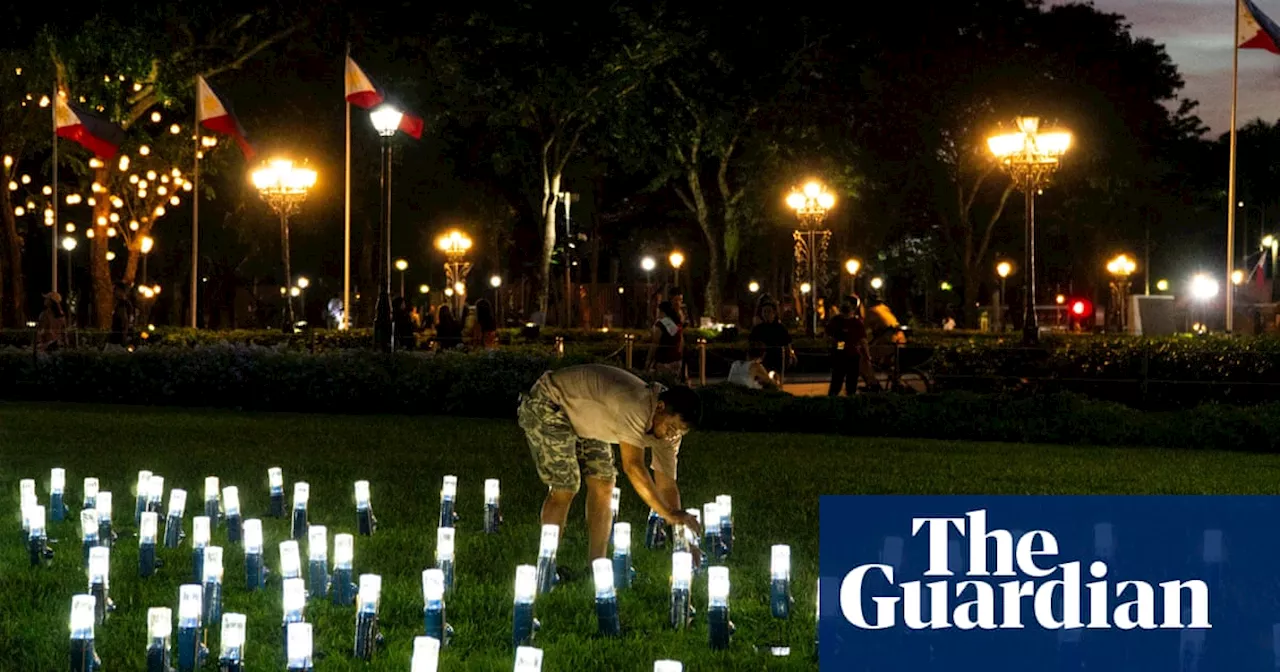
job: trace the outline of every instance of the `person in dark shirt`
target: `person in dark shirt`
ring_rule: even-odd
[[[776,303],[767,294],[761,297],[757,312],[760,322],[754,326],[749,336],[750,348],[763,350],[764,354],[762,362],[765,368],[781,376],[784,366],[784,357],[787,364],[794,365],[796,360],[789,331],[779,320]]]
[[[462,324],[453,318],[452,309],[447,305],[441,305],[439,309],[435,327],[435,341],[439,350],[447,350],[460,346],[462,342]]]
[[[845,298],[838,314],[827,321],[825,330],[827,335],[832,341],[831,357],[832,365],[832,375],[828,396],[839,396],[842,386],[849,396],[855,393],[859,375],[863,378],[868,391],[878,391],[882,389],[876,377],[871,363],[867,327],[861,316],[859,297],[851,296]]]

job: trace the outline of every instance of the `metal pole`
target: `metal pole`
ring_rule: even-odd
[[[197,108],[194,129],[194,155],[193,188],[192,252],[190,282],[190,311],[189,326],[194,329],[198,327],[198,300],[199,282],[198,261],[199,229],[199,187],[201,148],[201,136],[199,122],[199,111]],[[199,85],[197,81],[197,97],[199,98]]]
[[[1232,81],[1232,94],[1230,110],[1228,205],[1227,211],[1226,254],[1227,264],[1226,268],[1225,317],[1225,332],[1232,333],[1233,326],[1234,301],[1231,278],[1234,261],[1235,212],[1237,207],[1236,174],[1237,143],[1238,60],[1240,31],[1239,10],[1234,13],[1234,39],[1232,53],[1233,74]]]
[[[55,84],[53,103],[52,124],[53,135],[52,140],[52,208],[54,215],[54,221],[51,233],[52,255],[51,291],[58,292],[58,261],[57,256],[58,250],[59,226],[58,222],[59,194],[58,166],[59,162],[57,126],[57,113],[59,101],[57,84]],[[68,287],[68,296],[71,291]]]
[[[818,332],[818,316],[816,311],[818,287],[816,281],[816,255],[815,232],[811,227],[808,233],[809,259],[810,307],[811,318],[810,319],[810,336],[816,336]]]
[[[1007,278],[1002,275],[1001,279],[999,299],[999,305],[997,308],[997,320],[999,331],[1002,333],[1006,331],[1004,319],[1005,315],[1006,282]]]
[[[291,272],[290,248],[289,241],[288,208],[288,202],[281,202],[279,211],[281,222],[282,252],[285,275],[286,321],[284,331],[289,334],[293,329],[296,322],[293,308],[292,295],[293,282]]]
[[[1025,306],[1024,311],[1024,332],[1023,337],[1024,345],[1037,345],[1039,335],[1038,324],[1035,309],[1036,294],[1035,289],[1035,249],[1034,206],[1035,180],[1030,176],[1026,176],[1024,186],[1025,197],[1026,253],[1026,271],[1024,293]]]
[[[1144,261],[1144,295],[1150,295],[1150,277],[1151,273],[1150,258],[1150,223],[1149,218],[1144,221],[1145,244]]]
[[[392,321],[390,309],[390,253],[389,248],[390,202],[389,194],[390,174],[390,137],[382,136],[381,197],[381,209],[379,225],[382,229],[379,233],[379,256],[375,259],[378,291],[374,332],[375,347],[387,353],[392,349]]]
[[[345,102],[345,156],[344,179],[344,222],[343,293],[342,304],[343,308],[341,329],[351,329],[350,310],[351,248],[351,231],[350,208],[351,200],[350,177],[351,149],[351,102]],[[348,42],[346,50],[347,63],[350,58],[350,46]]]

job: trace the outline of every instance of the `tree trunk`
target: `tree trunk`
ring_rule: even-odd
[[[540,285],[538,289],[538,305],[545,318],[548,310],[548,299],[551,280],[551,262],[556,242],[556,206],[558,202],[557,195],[560,191],[561,175],[557,170],[553,176],[547,163],[548,159],[545,151],[543,157],[543,193],[541,214],[544,226],[542,252],[540,262]],[[569,302],[569,296],[564,299]]]
[[[22,266],[22,253],[23,239],[18,235],[10,190],[0,184],[0,327],[7,325],[20,328],[26,321],[26,299]]]
[[[702,314],[715,320],[718,315],[720,299],[720,279],[723,271],[722,250],[723,240],[717,229],[716,223],[712,221],[712,213],[701,187],[701,182],[696,164],[691,163],[686,165],[686,178],[689,188],[689,199],[692,203],[696,219],[708,245],[708,275],[704,291],[705,306]],[[695,152],[689,156],[696,156]]]
[[[110,239],[107,234],[107,226],[97,226],[98,219],[109,217],[111,207],[109,199],[105,197],[98,198],[93,208],[92,220],[89,224],[95,233],[90,246],[89,260],[90,280],[90,302],[92,307],[94,327],[105,330],[110,328],[114,304],[114,294],[110,266],[107,256]],[[105,166],[95,170],[94,180],[104,186],[109,184],[109,171]]]

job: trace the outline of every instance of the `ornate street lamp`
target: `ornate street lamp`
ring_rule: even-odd
[[[408,262],[404,259],[397,259],[395,262],[395,267],[400,275],[400,296],[405,297],[405,273],[408,268]]]
[[[295,166],[290,159],[274,159],[252,173],[252,181],[262,197],[280,218],[283,261],[286,287],[292,284],[290,261],[289,230],[289,217],[298,211],[317,179],[317,172],[308,168]],[[295,323],[292,297],[285,297],[287,302],[285,332],[292,331]]]
[[[787,205],[797,214],[800,225],[793,233],[795,244],[794,255],[798,280],[801,268],[807,267],[810,290],[808,294],[809,317],[806,321],[806,330],[811,336],[817,333],[817,300],[822,288],[817,275],[818,264],[825,259],[827,245],[832,231],[824,228],[827,214],[835,203],[835,198],[821,182],[810,181],[802,187],[793,188],[786,200]]]
[[[857,277],[862,265],[861,261],[856,258],[850,258],[845,261],[844,268],[850,280],[851,292],[857,294]]]
[[[472,246],[472,240],[465,234],[455,229],[440,236],[436,241],[436,247],[446,255],[445,269],[447,280],[446,286],[453,289],[454,305],[455,313],[461,309],[458,304],[465,291],[458,291],[459,286],[465,289],[465,279],[471,268],[471,264],[465,260],[465,256]]]
[[[682,252],[675,250],[669,254],[668,260],[673,269],[674,281],[673,288],[678,289],[680,284],[680,270],[685,262],[685,258]]]
[[[1111,289],[1118,306],[1118,328],[1123,332],[1127,326],[1127,297],[1130,283],[1129,277],[1136,269],[1136,263],[1125,254],[1121,254],[1108,262],[1106,269],[1113,277],[1111,284]]]
[[[391,260],[390,244],[391,236],[391,174],[392,152],[391,140],[399,128],[403,113],[391,105],[381,105],[370,113],[372,123],[382,140],[381,193],[381,206],[379,248],[375,255],[377,285],[379,290],[375,311],[374,337],[375,347],[387,352],[393,348],[393,330],[390,304]]]
[[[1035,261],[1034,196],[1047,182],[1059,165],[1061,157],[1071,145],[1072,135],[1064,131],[1040,132],[1038,117],[1018,117],[1016,121],[1019,132],[993,136],[988,139],[989,150],[1010,174],[1018,188],[1024,192],[1026,241],[1024,296],[1025,313],[1024,322],[1024,343],[1031,346],[1039,342],[1039,330],[1035,310]]]

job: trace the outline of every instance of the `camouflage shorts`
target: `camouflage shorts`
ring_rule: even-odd
[[[616,476],[612,447],[603,441],[578,438],[568,417],[562,409],[548,398],[542,389],[540,381],[529,394],[523,395],[518,411],[518,424],[524,430],[538,474],[543,483],[553,489],[577,492],[580,487],[582,476],[612,481]]]

